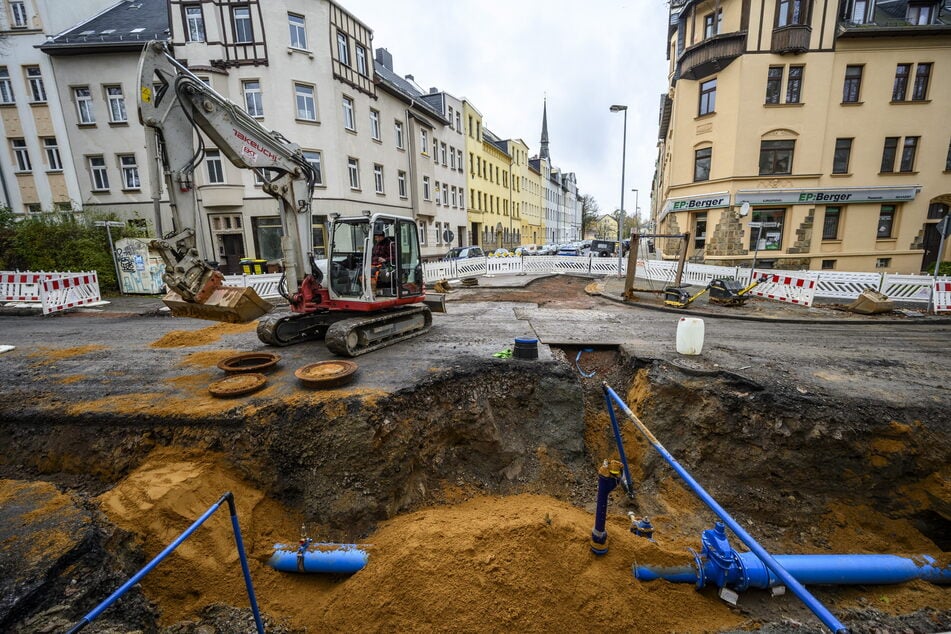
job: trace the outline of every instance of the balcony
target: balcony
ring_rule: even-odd
[[[206,185],[198,187],[203,208],[239,207],[243,205],[244,186],[239,185],[215,184],[213,185]]]
[[[811,27],[807,25],[790,25],[776,28],[772,31],[771,52],[782,55],[787,54],[802,54],[809,50],[811,34]]]
[[[678,61],[678,77],[696,80],[723,70],[734,60],[745,52],[747,32],[742,31],[714,36],[684,50]]]

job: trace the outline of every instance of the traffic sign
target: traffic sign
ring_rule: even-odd
[[[940,233],[942,237],[947,238],[951,237],[951,214],[947,215],[936,224],[936,230]]]

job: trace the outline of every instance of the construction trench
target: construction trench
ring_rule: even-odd
[[[741,593],[735,605],[720,598],[716,587],[634,579],[633,565],[692,566],[702,535],[717,519],[634,426],[617,416],[633,482],[631,497],[619,488],[608,499],[606,554],[591,554],[599,466],[618,455],[603,388],[609,384],[668,451],[771,553],[867,553],[933,556],[938,569],[950,566],[947,406],[944,396],[906,404],[841,395],[833,402],[733,372],[707,371],[635,353],[630,346],[554,345],[537,360],[466,358],[404,390],[384,391],[356,385],[330,390],[280,392],[229,400],[207,397],[155,404],[145,394],[127,393],[81,403],[49,394],[5,406],[0,417],[0,632],[65,632],[168,545],[225,492],[233,493],[258,605],[267,631],[589,631],[611,627],[633,632],[828,632],[794,594],[753,588]],[[227,513],[218,513],[86,629],[90,632],[254,632],[255,626]],[[814,596],[853,632],[939,632],[951,630],[949,587],[919,579],[903,583],[809,586]],[[369,554],[366,567],[351,576],[275,572],[266,563],[278,543],[294,548],[303,533],[319,542],[354,543]],[[172,385],[182,393],[201,394],[231,348],[194,348]],[[70,388],[84,380],[68,362],[103,353],[96,347],[33,357],[36,375],[60,368],[59,384]],[[630,515],[651,520],[654,540],[633,534]],[[278,367],[273,375],[292,375],[293,367]]]

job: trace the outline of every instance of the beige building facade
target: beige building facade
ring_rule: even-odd
[[[938,259],[939,235],[936,226],[951,204],[951,11],[942,3],[798,0],[683,0],[672,3],[669,40],[670,88],[661,107],[658,165],[653,191],[652,218],[657,233],[688,234],[687,257],[710,264],[748,265],[757,257],[758,266],[794,269],[919,273]],[[665,258],[678,257],[680,240],[660,242]]]

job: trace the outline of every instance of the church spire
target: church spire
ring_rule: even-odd
[[[549,150],[549,139],[547,125],[547,96],[543,103],[543,116],[541,137],[540,144],[540,157],[546,159],[550,159]]]

